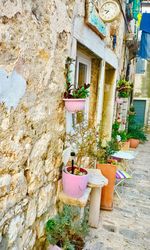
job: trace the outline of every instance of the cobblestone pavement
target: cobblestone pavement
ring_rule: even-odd
[[[135,250],[150,250],[150,141],[140,146],[135,150],[139,152],[134,161],[135,162],[130,164],[132,171],[132,179],[128,180],[124,187],[123,196],[121,202],[115,194],[114,202],[114,208],[112,212],[106,211],[101,211],[100,220],[98,229],[90,229],[90,233],[88,237],[85,245],[84,250]]]

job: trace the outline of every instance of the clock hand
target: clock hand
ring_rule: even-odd
[[[105,10],[106,15],[108,12],[109,14],[109,10]]]

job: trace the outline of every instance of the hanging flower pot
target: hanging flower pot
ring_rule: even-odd
[[[79,86],[80,85],[76,86],[75,85],[71,83],[71,77],[70,73],[71,73],[70,67],[74,60],[70,58],[67,58],[66,63],[66,69],[65,74],[66,78],[66,82],[65,84],[66,90],[64,94],[65,107],[66,107],[67,111],[72,112],[70,113],[75,113],[84,109],[85,105],[86,98],[89,96],[89,90],[90,84],[83,83]]]
[[[63,191],[68,195],[72,197],[79,198],[83,195],[85,190],[87,186],[88,180],[88,174],[87,170],[83,169],[84,168],[79,168],[76,166],[73,167],[74,172],[72,175],[72,167],[68,166],[64,168],[62,173]]]
[[[122,104],[123,103],[123,99],[121,98],[116,98],[116,103],[118,104]]]
[[[75,113],[84,109],[85,105],[85,103],[86,99],[63,99],[65,102],[65,108],[66,108],[68,112]]]

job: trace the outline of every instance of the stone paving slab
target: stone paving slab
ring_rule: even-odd
[[[90,229],[90,233],[86,240],[86,244],[83,250],[150,250],[150,140],[144,144],[141,144],[138,148],[138,154],[134,162],[130,163],[130,166],[133,171],[132,174],[132,179],[125,184],[124,189],[123,197],[121,202],[115,194],[114,207],[113,211],[101,211],[101,216],[98,229]]]

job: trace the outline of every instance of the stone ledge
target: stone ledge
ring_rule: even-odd
[[[60,201],[61,201],[66,204],[75,206],[84,207],[86,206],[91,190],[92,189],[88,187],[88,189],[87,187],[82,197],[78,198],[76,198],[66,195],[62,190],[59,194],[59,197]]]

